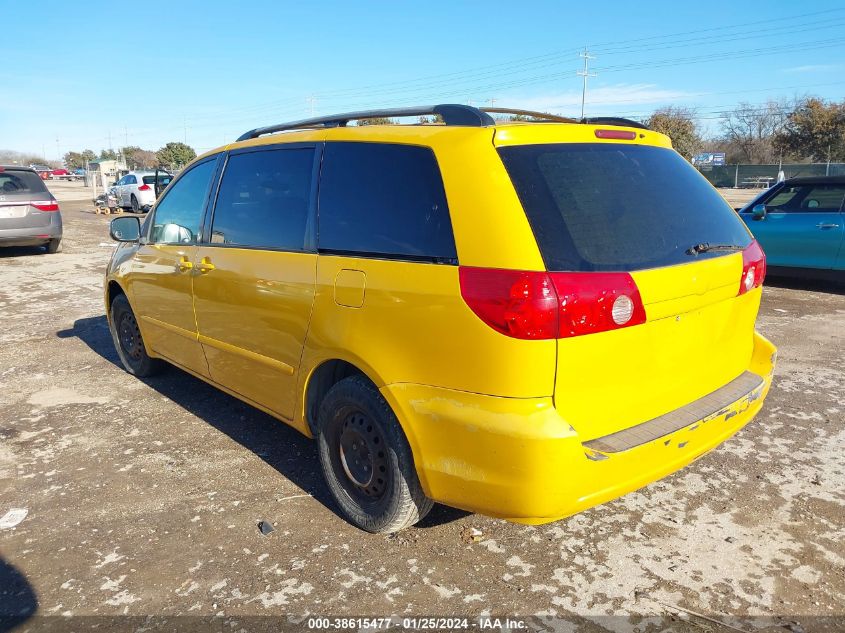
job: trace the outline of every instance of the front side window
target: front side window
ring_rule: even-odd
[[[314,162],[314,148],[290,148],[230,154],[222,179],[212,222],[211,243],[300,251],[304,251]]]
[[[767,210],[774,212],[798,213],[805,212],[837,212],[841,209],[845,192],[845,185],[825,184],[805,185],[785,186],[773,197],[766,204]]]
[[[436,158],[430,148],[408,145],[348,142],[326,143],[320,181],[318,233],[319,248],[324,251],[455,264],[457,256],[444,187]]]
[[[193,243],[197,241],[210,186],[217,164],[216,159],[209,159],[185,172],[156,206],[150,238],[152,243]]]

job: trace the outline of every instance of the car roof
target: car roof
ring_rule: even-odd
[[[4,170],[11,170],[28,171],[36,173],[34,169],[28,167],[17,165],[0,165],[0,169]]]
[[[821,184],[845,184],[845,175],[836,175],[834,176],[812,176],[796,177],[785,180],[785,184],[794,185]]]

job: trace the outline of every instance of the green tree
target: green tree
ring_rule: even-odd
[[[81,154],[85,162],[88,163],[96,159],[96,153],[89,149],[85,149]]]
[[[695,112],[691,109],[676,107],[667,107],[656,110],[646,122],[647,127],[670,137],[675,150],[688,160],[697,152],[702,142],[695,120]]]
[[[156,152],[156,159],[159,166],[171,169],[178,169],[183,167],[196,157],[196,153],[192,147],[180,142],[170,142]]]
[[[390,125],[395,123],[392,119],[385,117],[378,117],[374,118],[366,119],[361,119],[357,121],[357,126],[378,125]]]
[[[784,155],[798,159],[808,159],[821,162],[829,159],[836,161],[845,160],[845,100],[841,103],[827,103],[817,98],[809,98],[797,106],[788,116],[785,125],[774,138],[774,147]]]
[[[100,151],[99,160],[117,160],[117,154],[114,150],[110,149],[104,149]]]
[[[64,164],[67,169],[76,169],[85,167],[85,160],[81,153],[70,151],[63,156],[63,160]]]

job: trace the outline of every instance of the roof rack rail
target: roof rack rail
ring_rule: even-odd
[[[645,125],[639,122],[630,119],[618,117],[593,117],[591,118],[585,118],[580,121],[582,123],[600,125],[620,126],[631,127],[648,130],[649,128]]]
[[[379,118],[433,115],[439,115],[447,126],[459,126],[482,127],[495,125],[495,121],[489,114],[475,107],[459,104],[440,104],[440,105],[387,109],[368,110],[306,119],[253,129],[241,135],[236,141],[242,141],[256,138],[260,136],[280,131],[320,127],[342,127],[347,125],[349,121]]]
[[[538,122],[552,122],[581,123],[576,119],[560,116],[542,112],[527,110],[507,108],[481,108],[482,112],[493,114],[509,114],[527,116],[538,120]]]

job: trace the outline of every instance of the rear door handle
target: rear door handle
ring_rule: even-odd
[[[830,223],[820,223],[815,226],[820,229],[828,229],[839,228],[840,224]]]
[[[189,261],[186,256],[182,256],[177,264],[177,268],[179,272],[185,272],[191,270],[193,267],[193,263]]]
[[[197,265],[199,272],[203,274],[207,273],[215,269],[215,266],[213,265],[208,257],[204,257]]]

